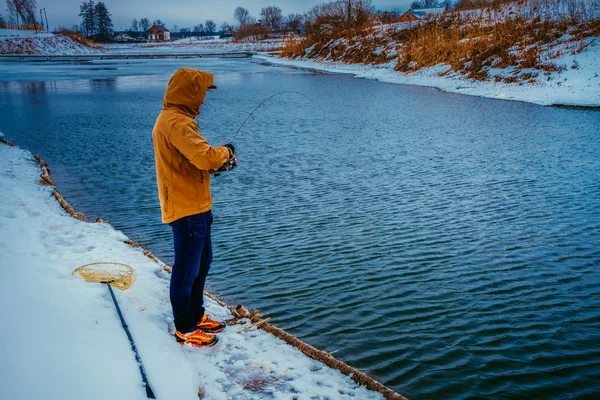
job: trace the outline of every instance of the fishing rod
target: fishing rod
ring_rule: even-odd
[[[266,103],[271,99],[282,94],[291,93],[300,95],[304,97],[312,102],[313,100],[309,97],[301,92],[295,91],[282,91],[268,97],[259,104],[253,110],[246,118],[242,123],[233,136],[229,142],[231,145],[235,139],[246,123],[258,109]],[[237,160],[234,155],[230,158],[227,161],[222,167],[215,171],[214,176],[219,176],[220,172],[224,172],[232,170],[237,164]]]
[[[312,102],[312,99],[304,94],[300,92],[296,91],[283,91],[272,95],[261,102],[247,117],[240,126],[232,138],[229,143],[233,143],[238,134],[253,114],[263,105],[268,101],[273,98],[279,95],[287,93],[292,93],[300,95],[306,98]]]

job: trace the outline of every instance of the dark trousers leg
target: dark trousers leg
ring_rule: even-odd
[[[197,322],[204,312],[203,301],[203,290],[212,259],[212,251],[210,229],[211,231],[212,217],[211,211],[204,213],[182,218],[170,224],[173,230],[175,257],[171,279],[170,296],[173,311],[175,326],[178,331],[185,333],[195,330]]]
[[[203,295],[206,279],[209,272],[212,259],[211,228],[213,217],[212,219],[212,214],[209,220],[200,260],[200,264],[199,273],[193,284],[192,291],[192,310],[194,314],[194,321],[196,322],[200,320],[205,313],[205,309],[203,303]]]

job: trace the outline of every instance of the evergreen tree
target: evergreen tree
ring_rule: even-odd
[[[132,32],[138,32],[139,30],[139,25],[138,20],[134,18],[132,21],[131,26],[131,28],[130,28]]]
[[[95,35],[96,31],[96,21],[94,9],[95,9],[95,4],[92,0],[84,1],[80,6],[80,11],[79,15],[82,19],[81,26],[81,31],[83,35],[87,37],[91,37]]]
[[[104,2],[99,1],[94,8],[94,13],[96,18],[97,24],[97,34],[101,40],[105,39],[112,33],[113,29],[113,25],[111,17],[109,11],[104,3]]]

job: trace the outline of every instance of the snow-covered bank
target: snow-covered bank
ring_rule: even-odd
[[[47,32],[23,31],[18,30],[0,29],[0,54],[15,54],[60,55],[71,55],[96,54],[100,52],[77,42],[68,37]]]
[[[523,101],[543,105],[559,105],[600,107],[600,40],[589,46],[582,53],[575,55],[564,55],[554,61],[570,66],[566,71],[552,73],[548,79],[534,83],[508,83],[471,80],[455,72],[440,77],[441,72],[447,71],[449,67],[442,65],[422,69],[410,74],[395,71],[396,60],[385,64],[377,65],[349,64],[341,62],[321,61],[306,59],[288,59],[265,55],[257,56],[277,65],[283,65],[329,72],[351,74],[359,78],[375,79],[383,82],[434,87],[444,91],[497,99]]]
[[[130,290],[116,294],[143,361],[149,381],[158,399],[197,399],[198,387],[202,386],[206,399],[319,398],[344,399],[378,399],[382,396],[358,386],[348,377],[304,356],[297,350],[268,334],[253,328],[245,332],[246,325],[231,326],[219,335],[220,341],[215,347],[207,349],[190,349],[179,346],[168,332],[171,316],[168,292],[168,274],[141,252],[124,243],[127,238],[107,224],[84,223],[68,216],[51,195],[51,189],[39,185],[39,168],[29,152],[0,144],[0,292],[2,329],[0,333],[0,354],[2,373],[0,380],[0,398],[91,399],[145,399],[138,367],[105,285],[86,283],[72,276],[75,267],[93,262],[108,261],[127,263],[137,271],[138,279]],[[208,301],[209,312],[219,318],[229,318],[228,310]]]
[[[271,51],[279,49],[284,43],[280,40],[249,41],[239,42],[235,42],[229,39],[198,40],[194,38],[182,39],[171,42],[139,43],[108,44],[104,46],[107,51],[112,54],[143,54],[188,53],[231,52],[256,51]]]

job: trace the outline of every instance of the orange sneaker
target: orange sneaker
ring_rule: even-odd
[[[226,325],[223,321],[216,321],[209,318],[205,312],[201,320],[197,324],[199,329],[205,332],[213,333],[217,333],[223,331]]]
[[[199,329],[194,331],[186,334],[183,334],[177,330],[175,333],[175,338],[181,345],[188,344],[195,347],[208,347],[212,346],[217,343],[218,339],[216,336],[208,333],[206,333]]]

